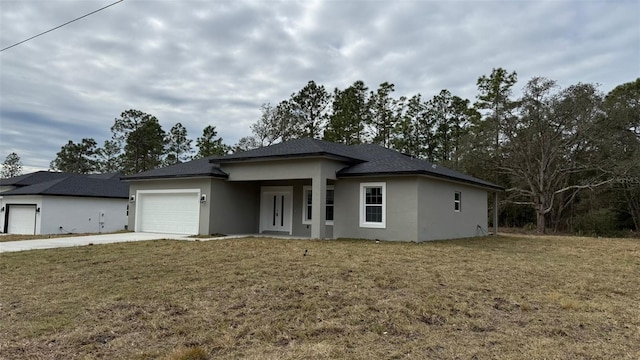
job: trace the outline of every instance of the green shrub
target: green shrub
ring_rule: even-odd
[[[603,209],[594,210],[579,216],[576,220],[575,230],[579,235],[594,236],[620,236],[621,232],[617,227],[617,215],[613,210],[605,208]]]

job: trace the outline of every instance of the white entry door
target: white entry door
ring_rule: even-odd
[[[261,193],[261,223],[260,232],[269,231],[286,232],[291,234],[292,224],[292,187],[263,187]]]
[[[33,235],[35,234],[36,218],[36,205],[8,205],[8,220],[7,233],[12,234],[26,234]]]

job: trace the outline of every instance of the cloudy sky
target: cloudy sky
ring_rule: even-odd
[[[640,0],[581,0],[529,1],[454,0],[346,1],[126,0],[107,9],[0,53],[0,163],[11,151],[20,155],[26,171],[47,168],[63,144],[90,136],[100,144],[111,136],[110,127],[123,110],[136,109],[155,115],[166,131],[180,121],[194,140],[208,124],[215,125],[225,142],[231,145],[250,133],[250,125],[259,118],[261,103],[278,103],[313,79],[329,89],[346,87],[360,79],[372,90],[385,80],[396,85],[395,97],[420,93],[428,99],[444,88],[461,97],[476,99],[476,79],[499,66],[518,73],[517,93],[532,76],[543,76],[556,80],[562,88],[580,82],[598,83],[603,93],[640,76]],[[117,0],[0,0],[0,49],[112,3]]]

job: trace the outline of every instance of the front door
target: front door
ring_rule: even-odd
[[[268,231],[285,232],[291,234],[292,224],[292,187],[262,187],[261,192],[261,221],[260,232]]]

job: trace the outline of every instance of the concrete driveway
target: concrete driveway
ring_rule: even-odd
[[[102,244],[124,242],[143,241],[164,239],[187,240],[197,240],[189,237],[189,235],[163,234],[151,233],[142,233],[129,232],[125,233],[118,233],[99,235],[84,236],[44,239],[0,242],[0,253],[5,252],[13,252],[29,250],[79,246],[85,246],[91,244]]]

